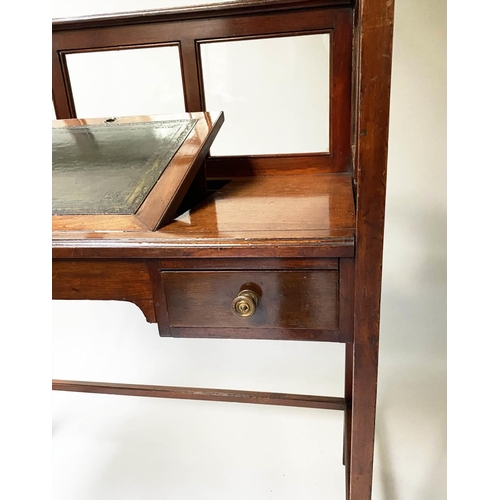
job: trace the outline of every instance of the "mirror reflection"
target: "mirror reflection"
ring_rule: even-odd
[[[90,117],[165,114],[185,111],[183,87],[178,45],[158,47],[94,52],[73,53],[66,56],[77,117]]]
[[[200,45],[206,109],[210,111],[223,110],[226,118],[225,124],[212,146],[211,155],[218,156],[324,152],[329,151],[329,109],[330,35],[326,34],[307,35],[207,43]]]

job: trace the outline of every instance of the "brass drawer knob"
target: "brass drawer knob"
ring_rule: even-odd
[[[248,317],[252,316],[255,312],[259,301],[259,297],[256,293],[251,290],[242,290],[237,297],[233,300],[232,305],[232,310],[235,315],[241,317]]]

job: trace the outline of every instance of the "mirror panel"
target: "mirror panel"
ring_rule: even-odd
[[[84,118],[110,116],[145,115],[184,112],[185,108],[179,51],[178,46],[150,47],[146,48],[73,53],[66,56],[77,117]]]
[[[330,34],[305,35],[205,43],[201,44],[201,56],[206,110],[211,111],[224,111],[226,121],[211,149],[211,156],[254,155],[329,152],[329,108]]]

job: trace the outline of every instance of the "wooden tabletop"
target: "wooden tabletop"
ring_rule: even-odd
[[[355,217],[351,176],[344,174],[318,174],[314,175],[288,175],[255,177],[233,180],[200,205],[186,212],[159,230],[151,231],[139,224],[111,230],[102,227],[87,225],[83,227],[69,223],[63,228],[60,224],[53,232],[53,255],[57,258],[128,258],[215,257],[329,257],[353,256],[354,250]]]

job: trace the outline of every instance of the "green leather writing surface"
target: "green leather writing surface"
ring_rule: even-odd
[[[52,180],[52,215],[115,214],[134,214],[140,206],[194,126],[197,119],[132,123],[113,123],[98,125],[72,126],[53,129]]]

